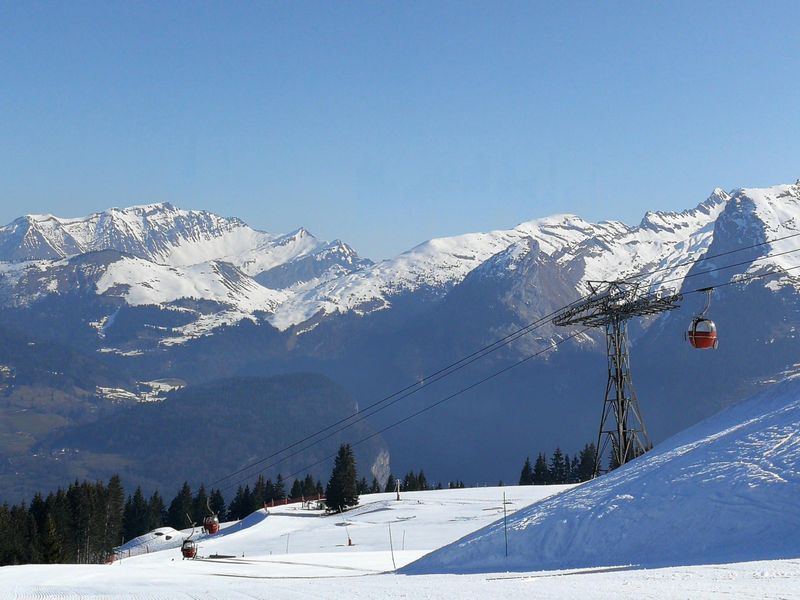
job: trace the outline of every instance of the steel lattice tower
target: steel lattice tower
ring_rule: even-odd
[[[627,321],[632,317],[653,315],[676,308],[681,298],[680,294],[664,295],[642,294],[637,283],[622,281],[607,282],[590,282],[591,295],[563,310],[553,320],[554,324],[561,326],[581,324],[591,327],[605,327],[608,367],[608,377],[598,437],[594,476],[609,470],[601,468],[604,455],[609,452],[609,469],[622,465],[647,451],[650,445],[632,381],[627,330]]]

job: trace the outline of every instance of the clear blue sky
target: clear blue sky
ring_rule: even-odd
[[[512,226],[518,222],[557,212],[574,212],[592,220],[613,218],[635,223],[647,209],[684,209],[702,201],[712,189],[792,182],[800,176],[800,2],[280,2],[0,2],[0,222],[29,211],[75,216],[109,207],[160,201],[237,216],[262,229],[281,233],[303,225],[323,239],[342,238],[373,259],[393,255],[430,237]]]

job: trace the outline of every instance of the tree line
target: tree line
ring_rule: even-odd
[[[279,473],[274,480],[259,475],[253,486],[239,486],[231,502],[227,504],[220,489],[208,489],[202,483],[195,493],[186,481],[168,504],[157,490],[147,498],[140,487],[126,497],[120,477],[114,474],[107,482],[75,482],[44,497],[38,492],[28,504],[0,505],[0,565],[35,563],[99,563],[109,558],[116,546],[165,525],[179,530],[201,523],[211,510],[222,521],[240,520],[258,509],[286,499],[315,499],[323,496],[330,511],[341,511],[357,504],[361,494],[396,491],[398,479],[390,474],[384,487],[373,477],[370,485],[364,476],[359,479],[351,445],[345,444],[339,448],[327,486],[309,475],[294,480],[287,495],[285,481]],[[593,473],[596,451],[594,444],[588,444],[571,458],[556,448],[549,460],[540,452],[533,465],[526,459],[519,480],[520,485],[575,483],[590,479]],[[406,473],[399,481],[401,492],[442,489],[442,484],[431,485],[422,469]],[[448,483],[447,488],[465,488],[464,482],[456,480]]]
[[[544,485],[578,483],[587,481],[593,477],[596,455],[596,448],[593,443],[588,443],[576,454],[572,458],[567,454],[562,453],[561,449],[557,447],[553,452],[549,460],[544,453],[539,453],[533,465],[531,463],[530,457],[526,458],[519,479],[519,485]]]
[[[114,475],[107,482],[76,481],[64,489],[60,488],[44,497],[37,492],[29,504],[0,505],[0,565],[39,563],[98,563],[108,559],[115,548],[123,543],[160,527],[168,526],[180,530],[191,526],[191,522],[200,525],[210,509],[223,521],[238,520],[269,504],[286,499],[285,482],[280,474],[274,482],[259,475],[253,487],[239,487],[230,505],[226,505],[221,489],[213,489],[209,492],[202,483],[195,493],[186,481],[168,505],[157,490],[147,498],[139,486],[126,498],[120,476]],[[295,480],[288,497],[293,499],[321,497],[324,491],[321,482],[309,476]]]

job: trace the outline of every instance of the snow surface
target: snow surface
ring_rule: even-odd
[[[495,524],[434,553],[405,569],[404,573],[454,573],[577,568],[620,565],[667,566],[800,558],[800,377],[793,377],[667,440],[650,453],[605,476],[516,513],[508,522],[509,558],[505,558],[503,524]]]
[[[229,523],[217,536],[198,536],[200,560],[182,561],[177,545],[187,533],[164,528],[130,542],[125,550],[149,546],[144,553],[106,565],[31,565],[0,568],[0,597],[19,598],[348,598],[479,598],[510,600],[520,598],[800,598],[800,432],[800,377],[793,377],[679,434],[641,458],[597,480],[577,486],[515,486],[404,493],[398,502],[392,494],[366,495],[358,507],[341,515],[324,516],[299,504],[258,511],[239,523]],[[507,497],[508,553],[506,557],[503,521],[503,493]]]

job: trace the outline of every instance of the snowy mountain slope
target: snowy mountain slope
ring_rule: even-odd
[[[0,264],[0,297],[6,306],[29,307],[41,299],[76,296],[94,300],[105,308],[105,313],[89,324],[97,329],[98,338],[104,338],[108,327],[112,326],[120,305],[135,306],[153,306],[183,313],[181,320],[184,324],[163,332],[162,344],[171,345],[206,334],[221,326],[235,324],[244,319],[255,320],[259,314],[271,312],[287,297],[285,293],[263,287],[229,263],[213,261],[182,267],[165,265],[110,250],[85,253],[63,260]]]
[[[285,235],[276,235],[252,229],[239,219],[223,217],[206,211],[182,210],[167,203],[136,206],[123,209],[114,208],[82,218],[66,219],[48,215],[27,215],[0,229],[0,260],[14,262],[65,258],[92,251],[115,250],[160,264],[184,266],[217,260],[231,263],[252,276],[321,251],[331,246],[302,228]],[[343,271],[353,264],[354,251],[348,247],[350,256],[342,262]]]
[[[290,288],[294,291],[301,287],[305,289],[312,288],[324,281],[331,280],[373,264],[370,260],[359,257],[355,251],[348,245],[336,239],[333,242],[311,252],[288,261],[261,272],[255,276],[255,281],[268,288],[279,290]]]
[[[648,212],[639,225],[618,234],[588,240],[560,256],[558,261],[562,266],[582,275],[576,287],[582,293],[589,292],[587,281],[627,279],[633,276],[644,286],[653,289],[659,289],[664,281],[684,277],[691,266],[686,264],[703,256],[712,240],[715,221],[725,209],[730,196],[718,188],[708,199],[693,209],[681,212]],[[649,273],[643,277],[636,277],[642,273]],[[676,286],[675,282],[670,282],[672,287]]]
[[[391,307],[393,297],[416,292],[428,297],[441,297],[464,278],[471,270],[517,241],[529,238],[536,240],[540,252],[550,254],[603,232],[620,228],[619,224],[611,223],[591,224],[573,215],[558,215],[520,224],[513,229],[471,234],[430,240],[392,259],[385,260],[348,275],[321,284],[290,299],[282,305],[270,321],[281,330],[319,315],[350,312],[364,314]]]
[[[752,237],[758,237],[760,241],[787,237],[800,232],[800,182],[793,185],[776,186],[771,188],[754,188],[738,190],[733,194],[731,203],[737,207],[740,218],[735,220],[735,225],[744,230],[742,237],[746,236],[748,227],[756,229]],[[800,249],[800,236],[767,244],[759,250],[758,256],[781,255],[760,260],[747,268],[747,273],[760,273],[785,270],[795,268],[800,262],[799,253],[792,252]],[[797,275],[797,269],[792,273],[782,276],[770,277],[767,287],[776,291],[787,286],[800,290],[800,283],[793,275]]]
[[[667,440],[646,455],[609,474],[516,513],[508,522],[508,559],[505,555],[503,523],[496,523],[426,557],[404,569],[407,574],[518,571],[623,565],[684,565],[800,557],[800,517],[796,509],[800,495],[800,378],[796,377],[770,387],[763,392]]]
[[[24,217],[0,230],[0,253],[8,279],[7,288],[23,280],[18,274],[62,268],[63,260],[106,249],[127,253],[153,266],[138,263],[112,269],[97,293],[128,286],[128,292],[116,294],[130,304],[159,306],[184,297],[231,304],[239,317],[208,320],[201,328],[204,333],[257,312],[269,312],[268,323],[284,332],[297,325],[296,334],[310,331],[322,321],[344,314],[363,316],[396,306],[399,300],[420,306],[441,300],[478,268],[485,286],[517,278],[517,294],[508,296],[508,308],[524,323],[529,316],[542,316],[530,308],[536,303],[553,307],[588,293],[590,281],[637,277],[646,289],[680,289],[695,260],[707,253],[715,253],[796,232],[800,221],[800,184],[758,189],[740,189],[729,194],[718,189],[694,209],[681,212],[649,212],[635,228],[618,222],[589,223],[573,215],[558,215],[523,223],[512,229],[430,240],[396,257],[373,264],[359,257],[346,243],[321,241],[302,228],[283,236],[256,231],[239,220],[200,211],[185,211],[164,203],[110,210],[81,219],[60,219],[49,215]],[[18,306],[80,285],[61,274],[42,286],[18,286],[4,294]],[[740,268],[741,273],[791,267],[798,257],[793,253]],[[800,249],[799,238],[760,247],[749,257]],[[241,273],[209,286],[208,276],[222,263],[229,263]],[[519,275],[533,271],[519,266],[527,262],[536,267],[535,294],[526,298]],[[776,279],[769,284],[774,291],[783,288],[791,279]],[[702,263],[705,270],[726,261]],[[722,280],[733,273],[723,272],[716,278]]]
[[[130,306],[168,304],[181,299],[195,299],[221,303],[251,314],[257,311],[272,311],[285,298],[284,294],[263,287],[229,263],[214,261],[183,267],[161,265],[135,257],[123,257],[109,265],[96,284],[97,293],[122,297]]]

